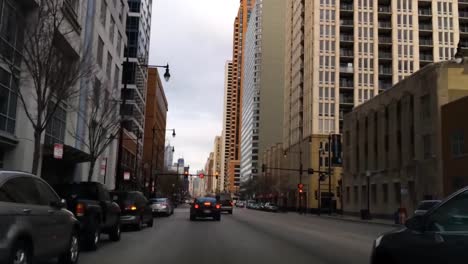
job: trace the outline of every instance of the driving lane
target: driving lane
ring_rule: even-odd
[[[189,221],[189,208],[178,208],[173,216],[156,218],[154,228],[146,228],[141,231],[128,231],[123,233],[121,242],[114,243],[107,240],[107,236],[103,235],[103,241],[99,249],[95,252],[82,252],[80,259],[80,264],[121,264],[172,263],[237,264],[264,263],[275,264],[294,263],[298,264],[305,263],[367,263],[373,239],[380,233],[393,229],[389,227],[348,222],[337,220],[319,218],[315,216],[303,216],[292,213],[272,213],[241,209],[235,210],[233,215],[222,214],[221,222],[206,220],[193,222]]]

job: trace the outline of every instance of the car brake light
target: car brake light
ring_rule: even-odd
[[[76,216],[84,216],[85,212],[85,208],[84,204],[80,203],[79,202],[76,206]]]
[[[216,204],[216,209],[220,209],[221,208],[220,204]]]
[[[126,210],[136,211],[137,209],[138,208],[134,205],[129,206],[125,207],[125,211]]]
[[[198,203],[197,205],[196,203],[194,206],[195,209],[198,209],[199,207]]]
[[[207,206],[211,206],[211,203],[209,202],[205,202],[204,205]]]
[[[235,203],[231,202],[231,206],[234,206],[234,204]]]

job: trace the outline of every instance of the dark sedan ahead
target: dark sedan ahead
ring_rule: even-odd
[[[219,221],[221,220],[221,205],[217,202],[215,198],[209,197],[204,197],[200,198],[196,198],[190,209],[190,220],[193,221],[197,219],[198,218],[203,218],[212,217],[214,220]]]
[[[146,223],[147,227],[153,227],[153,217],[149,201],[145,197],[141,192],[135,191],[120,191],[116,192],[112,192],[112,197],[114,201],[118,203],[122,211],[120,219],[122,225],[131,226],[135,227],[137,230],[141,230]]]

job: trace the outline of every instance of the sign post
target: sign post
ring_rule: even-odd
[[[55,159],[62,159],[63,157],[63,144],[56,143],[55,145],[54,143],[54,150],[53,154]]]

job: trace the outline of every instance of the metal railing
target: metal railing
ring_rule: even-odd
[[[431,39],[420,39],[419,41],[420,45],[432,46],[433,44],[433,40]]]
[[[430,9],[419,9],[418,12],[419,15],[432,15],[432,10]]]
[[[420,54],[420,60],[429,61],[433,61],[433,55],[429,54]]]
[[[422,30],[432,30],[433,28],[432,29],[432,24],[419,24],[419,29]]]
[[[382,59],[392,59],[392,54],[388,52],[379,52],[379,56],[378,57]]]
[[[392,39],[389,37],[387,37],[379,36],[379,43],[385,43],[390,44],[392,43]]]
[[[391,12],[391,8],[388,6],[378,6],[378,12],[392,13]]]
[[[353,5],[347,4],[341,4],[340,6],[340,10],[348,11],[352,11],[353,9]]]
[[[353,67],[345,66],[340,66],[340,72],[347,73],[353,73],[353,69],[354,71]]]
[[[383,74],[390,75],[392,74],[392,69],[390,68],[384,68],[380,67],[379,70],[379,74]]]
[[[378,27],[381,28],[391,28],[391,22],[383,21],[379,21],[378,23]]]
[[[340,20],[340,25],[348,26],[352,26],[354,25],[353,20]]]
[[[340,36],[340,40],[343,41],[354,41],[354,39],[352,35],[348,35],[342,34]]]

